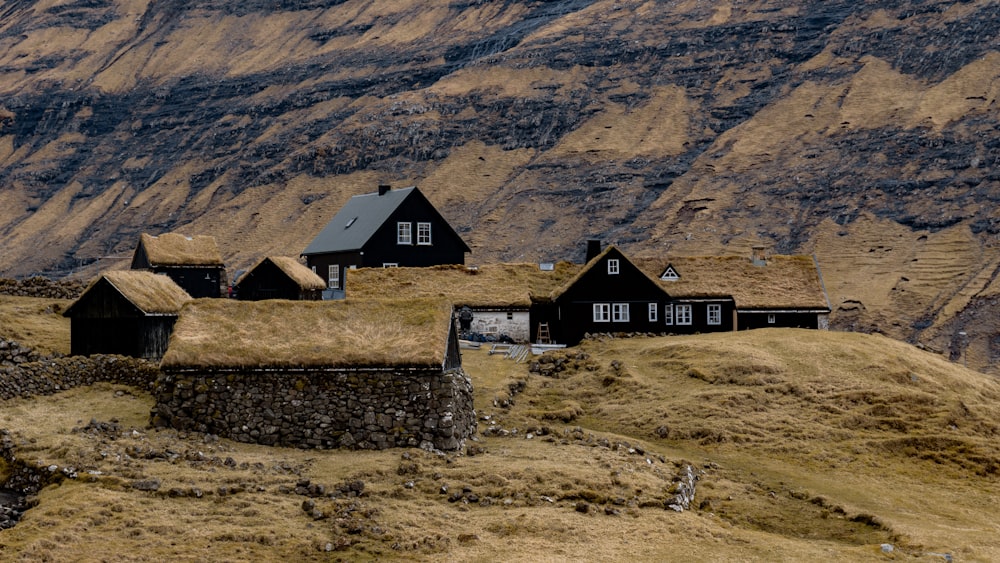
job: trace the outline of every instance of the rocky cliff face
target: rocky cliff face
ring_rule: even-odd
[[[996,290],[1000,141],[995,133],[1000,116],[1000,4],[985,0],[628,2],[611,0],[366,2],[337,0],[283,3],[162,0],[22,1],[0,6],[0,275],[87,275],[120,264],[142,232],[176,231],[217,236],[231,269],[244,267],[263,253],[298,254],[347,198],[382,183],[420,186],[473,247],[472,262],[582,259],[582,239],[599,237],[637,255],[742,253],[759,241],[782,253],[816,252],[831,297],[835,327],[880,331],[943,351],[959,347],[972,366],[989,367],[994,361]]]

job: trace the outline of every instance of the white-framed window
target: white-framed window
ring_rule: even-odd
[[[593,306],[593,322],[610,322],[610,305],[606,303],[595,303]]]
[[[398,267],[398,263],[391,263],[385,262],[387,263],[383,263],[383,268],[394,268]]]
[[[767,322],[768,320],[768,324],[775,324],[776,321],[775,316],[774,314],[769,314],[768,317]]]
[[[328,266],[328,289],[341,289],[340,278],[340,270],[339,265],[334,264]]]
[[[431,234],[431,222],[417,222],[417,245],[431,245],[432,241]]]
[[[629,314],[629,303],[616,303],[612,305],[612,320],[615,322],[629,322],[630,319]]]
[[[672,302],[665,305],[664,312],[664,322],[666,325],[670,325],[674,324],[673,306]]]
[[[412,224],[409,222],[397,222],[397,244],[402,245],[412,245]]]
[[[707,324],[712,325],[721,325],[722,323],[721,304],[707,304]]]
[[[676,324],[681,325],[692,325],[692,304],[677,304],[675,307]]]
[[[658,303],[648,303],[648,320],[651,322],[656,322],[658,319]]]
[[[619,274],[619,259],[608,259],[607,263],[608,267],[608,275],[614,275]]]
[[[314,274],[317,273],[317,268],[314,264],[312,267],[311,265],[311,270]]]

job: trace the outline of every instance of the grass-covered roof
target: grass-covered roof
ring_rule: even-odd
[[[274,300],[251,302],[217,299],[199,299],[188,304],[182,310],[161,365],[166,368],[215,368],[219,369],[278,368],[441,368],[444,364],[451,324],[451,305],[442,299],[303,301]]]
[[[167,233],[155,236],[144,233],[141,236],[141,243],[145,251],[149,263],[154,266],[223,266],[223,260],[214,237],[204,235],[194,236],[187,236],[177,233]]]
[[[282,256],[270,256],[262,259],[241,276],[236,285],[243,283],[256,269],[266,262],[272,263],[294,282],[303,290],[321,290],[326,289],[326,284],[323,279],[310,269],[301,263],[294,257]]]
[[[447,299],[457,306],[467,305],[471,307],[530,307],[532,296],[543,297],[574,275],[581,266],[565,262],[555,263],[553,271],[542,271],[538,264],[492,264],[471,268],[459,265],[446,265],[423,268],[362,268],[348,271],[346,286],[351,297],[358,298],[376,298],[387,295],[402,298],[438,297]]]
[[[818,267],[810,256],[775,255],[768,258],[764,266],[754,265],[748,257],[731,256],[680,257],[648,259],[634,259],[633,263],[656,280],[671,265],[680,277],[676,280],[660,282],[669,295],[673,297],[687,298],[732,296],[738,309],[771,309],[792,308],[829,309],[829,303],[819,275]]]
[[[184,304],[192,300],[189,294],[182,289],[168,276],[147,271],[120,270],[106,272],[93,279],[81,295],[82,296],[66,310],[65,315],[70,316],[77,303],[89,298],[90,293],[94,287],[103,282],[111,285],[124,297],[144,313],[153,315],[162,314],[177,314]]]

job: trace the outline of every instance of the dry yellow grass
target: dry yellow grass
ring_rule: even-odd
[[[223,264],[222,257],[214,237],[204,235],[188,236],[177,233],[167,233],[155,236],[144,233],[141,236],[141,244],[145,251],[150,264],[154,266],[214,266]]]
[[[252,302],[215,299],[197,299],[182,309],[161,366],[172,368],[212,367],[217,368],[309,367],[322,368],[401,367],[441,368],[444,362],[452,310],[450,302],[439,299],[382,300],[357,300],[312,302],[275,300]]]
[[[0,337],[16,341],[41,353],[56,353],[68,354],[70,350],[70,320],[61,314],[72,302],[68,300],[21,297],[15,297],[0,295]]]
[[[491,264],[470,268],[459,265],[448,265],[425,268],[361,268],[348,271],[347,283],[352,298],[378,298],[389,293],[397,298],[418,298],[429,297],[446,298],[457,306],[529,307],[533,296],[544,297],[580,269],[578,265],[566,262],[554,264],[554,271],[542,271],[538,264]]]
[[[82,299],[99,283],[103,280],[109,283],[134,305],[146,314],[158,314],[162,313],[173,314],[178,313],[183,305],[193,299],[169,277],[163,274],[157,274],[147,271],[118,270],[104,273],[99,276],[88,285],[81,296]],[[74,302],[66,311],[70,312],[78,302]]]
[[[962,561],[992,561],[1000,557],[1000,529],[994,518],[1000,497],[996,471],[1000,382],[898,342],[866,335],[784,329],[697,336],[591,341],[562,353],[566,369],[545,377],[487,350],[464,351],[465,366],[473,380],[482,435],[467,455],[439,455],[413,449],[377,452],[305,451],[238,444],[193,433],[146,429],[152,398],[131,388],[103,384],[50,397],[5,402],[0,410],[0,428],[10,429],[20,457],[43,466],[74,467],[79,477],[46,487],[20,524],[0,533],[5,556],[29,560],[290,560],[543,561],[693,561],[940,560],[945,552]],[[674,479],[689,464],[700,474],[694,508],[681,514],[663,508],[674,492]],[[306,497],[294,491],[305,482],[331,492],[361,480],[365,488],[359,497],[321,495],[304,508]],[[115,418],[118,430],[95,429],[88,421],[108,422]],[[142,491],[135,485],[158,480],[158,491]],[[893,555],[881,552],[883,542],[895,546]]]

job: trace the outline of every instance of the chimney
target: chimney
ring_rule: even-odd
[[[767,262],[765,251],[765,247],[761,245],[756,245],[752,247],[751,254],[751,261],[753,265],[758,266],[766,266]]]
[[[391,190],[391,185],[385,184],[380,184],[378,187],[378,195],[381,196],[385,195],[387,193]]]
[[[602,249],[602,244],[600,240],[593,239],[589,239],[587,242],[585,263],[589,263],[592,259],[601,253]]]

